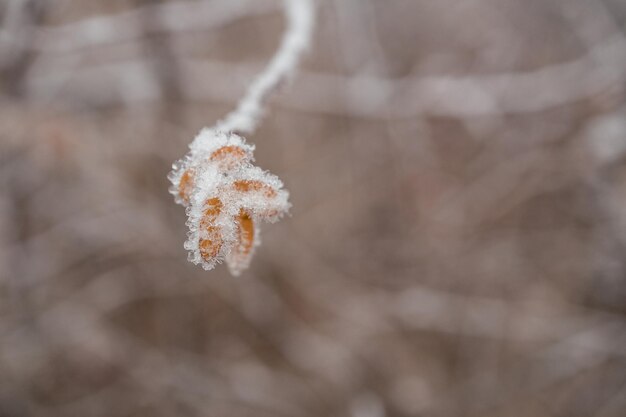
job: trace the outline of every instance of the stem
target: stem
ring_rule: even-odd
[[[284,7],[287,25],[279,48],[266,68],[250,86],[235,110],[228,114],[224,119],[217,123],[216,129],[222,131],[234,131],[244,133],[253,133],[264,113],[264,106],[268,98],[278,87],[296,68],[303,52],[308,46],[311,40],[314,17],[313,5],[311,0],[284,0]]]

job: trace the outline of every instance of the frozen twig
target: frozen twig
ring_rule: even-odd
[[[169,176],[172,186],[170,190],[177,202],[187,207],[189,233],[185,248],[189,250],[189,260],[208,270],[213,268],[216,264],[225,259],[232,274],[237,275],[248,266],[255,248],[259,243],[258,222],[263,221],[275,222],[289,209],[288,192],[282,188],[283,184],[278,178],[252,165],[254,147],[234,132],[253,133],[263,113],[263,107],[268,97],[295,69],[304,50],[310,42],[313,22],[313,6],[310,0],[284,0],[287,27],[279,49],[267,67],[250,87],[236,109],[213,127],[203,129],[189,146],[191,150],[184,159],[175,163]]]
[[[297,67],[301,55],[310,41],[313,22],[313,8],[309,0],[286,0],[286,14],[288,21],[288,26],[280,48],[266,69],[255,81],[250,87],[248,91],[235,110],[224,119],[218,123],[217,128],[223,131],[237,131],[252,134],[262,115],[264,101],[268,96]]]

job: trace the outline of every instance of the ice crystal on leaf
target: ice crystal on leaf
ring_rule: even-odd
[[[284,8],[287,25],[279,48],[264,71],[257,77],[235,109],[213,127],[203,129],[190,145],[190,151],[185,158],[175,163],[168,177],[172,184],[170,191],[175,197],[176,202],[186,207],[188,232],[188,238],[184,246],[189,252],[189,260],[207,270],[225,260],[232,274],[237,275],[249,265],[255,248],[259,243],[259,221],[274,222],[289,210],[288,193],[277,177],[252,165],[254,146],[249,144],[240,136],[232,132],[252,133],[262,117],[266,100],[296,68],[303,52],[310,43],[314,18],[314,8],[311,0],[284,0]]]
[[[169,178],[172,183],[170,190],[178,203],[186,207],[189,231],[185,247],[189,252],[189,260],[195,264],[199,264],[205,269],[211,269],[218,263],[225,260],[231,272],[236,275],[248,267],[255,248],[259,243],[259,221],[274,222],[289,210],[288,194],[280,180],[275,176],[253,165],[253,146],[236,134],[203,129],[191,146],[191,152],[182,160],[175,164]]]

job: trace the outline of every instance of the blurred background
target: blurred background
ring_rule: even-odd
[[[625,0],[320,0],[314,43],[297,75],[272,98],[269,112],[258,132],[247,139],[256,144],[258,165],[280,176],[291,193],[292,216],[263,229],[263,241],[248,272],[235,279],[222,266],[208,273],[186,261],[184,211],[167,192],[166,174],[201,127],[211,125],[230,110],[276,49],[284,26],[279,0],[1,0],[0,5],[0,417],[57,416],[350,417],[419,416],[450,417],[623,417],[626,413],[626,59]]]

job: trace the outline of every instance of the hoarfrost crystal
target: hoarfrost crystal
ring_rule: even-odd
[[[260,221],[275,222],[289,210],[288,193],[279,178],[252,165],[254,147],[234,132],[252,133],[264,112],[264,103],[269,96],[296,68],[303,52],[310,42],[314,18],[312,0],[284,0],[287,25],[280,47],[266,68],[252,84],[236,109],[213,127],[203,129],[190,145],[190,152],[181,160],[173,164],[173,169],[168,177],[172,184],[170,191],[174,196],[176,202],[186,207],[188,232],[188,239],[183,246],[189,251],[189,260],[207,270],[212,269],[218,263],[225,260],[232,274],[237,275],[249,265],[255,248],[260,243],[258,225]]]
[[[255,248],[260,243],[258,225],[260,221],[275,222],[289,210],[288,192],[283,189],[283,183],[275,176],[253,165],[253,146],[246,143],[243,138],[233,133],[227,133],[204,128],[190,146],[191,152],[182,160],[175,163],[169,176],[172,186],[170,190],[178,203],[186,207],[189,232],[184,246],[189,252],[189,260],[207,270],[211,269],[218,263],[225,260],[231,272],[236,275],[248,267]]]

